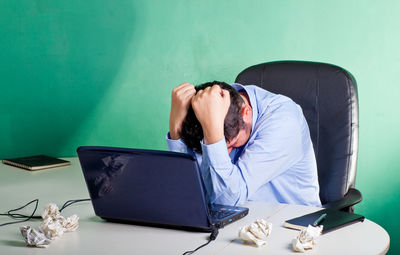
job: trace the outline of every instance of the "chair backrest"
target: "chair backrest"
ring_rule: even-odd
[[[321,203],[325,204],[342,198],[350,188],[354,187],[355,181],[358,146],[358,102],[356,82],[351,74],[338,66],[322,63],[299,61],[280,61],[265,63],[249,67],[240,73],[236,78],[236,82],[245,85],[254,84],[271,92],[288,96],[301,106],[309,127],[317,162]]]

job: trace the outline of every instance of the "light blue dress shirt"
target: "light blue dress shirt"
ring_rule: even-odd
[[[250,100],[253,114],[251,135],[247,143],[242,147],[233,149],[229,155],[225,139],[209,145],[201,144],[203,153],[195,153],[186,146],[182,140],[171,140],[167,134],[167,143],[170,150],[179,152],[194,153],[200,166],[203,179],[210,202],[219,204],[232,205],[242,204],[248,201],[259,201],[320,206],[318,177],[315,157],[307,123],[299,106],[287,97],[272,93],[253,85],[243,86],[239,84],[230,84],[238,91],[245,90]]]

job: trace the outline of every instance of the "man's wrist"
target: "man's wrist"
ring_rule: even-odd
[[[170,130],[169,135],[172,140],[179,140],[180,138],[180,137],[179,133],[175,131],[175,132]]]
[[[223,129],[221,130],[213,130],[209,131],[207,130],[203,130],[204,132],[204,142],[206,145],[213,144],[219,141],[224,138],[224,134]]]
[[[177,124],[171,124],[170,122],[169,128],[169,132],[171,139],[176,140],[180,139],[181,126],[175,125]]]

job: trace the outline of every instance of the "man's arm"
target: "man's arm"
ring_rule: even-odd
[[[180,134],[183,122],[186,116],[193,97],[196,93],[194,86],[188,83],[184,83],[173,89],[171,97],[171,109],[170,114],[169,125],[170,135],[171,139],[176,140],[180,139]]]
[[[207,187],[213,187],[208,191],[211,196],[211,202],[234,205],[243,203],[249,199],[259,188],[272,180],[290,168],[301,159],[303,154],[302,132],[302,121],[295,115],[290,112],[285,112],[285,107],[281,107],[277,112],[258,121],[255,132],[257,132],[255,139],[250,142],[235,164],[232,163],[226,148],[225,139],[220,140],[216,143],[207,145],[202,144],[203,155],[202,166],[203,176],[208,177],[204,180]]]

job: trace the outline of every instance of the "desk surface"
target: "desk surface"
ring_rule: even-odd
[[[0,254],[125,254],[129,253],[138,254],[180,254],[194,249],[205,242],[210,234],[106,222],[95,215],[90,202],[84,202],[67,207],[61,215],[68,217],[73,214],[77,214],[80,218],[78,231],[70,233],[65,233],[61,239],[53,241],[49,248],[27,248],[19,230],[20,225],[28,225],[37,229],[41,222],[37,220],[0,227]],[[250,208],[249,215],[242,219],[221,229],[216,241],[201,249],[196,254],[295,254],[291,249],[291,239],[298,235],[298,231],[285,228],[282,225],[285,220],[318,210],[318,208],[295,205],[277,204],[251,202],[244,205]],[[60,206],[67,200],[74,199],[89,198],[83,176],[77,158],[72,158],[70,166],[32,172],[17,168],[0,164],[0,212],[3,213],[11,209],[21,206],[34,199],[39,198],[39,205],[37,215],[42,213],[44,206],[50,203],[56,203]],[[367,220],[319,236],[317,246],[306,254],[385,254],[389,248],[390,239],[387,233],[383,228],[371,221]],[[238,228],[261,218],[266,219],[273,224],[272,232],[267,241],[267,245],[258,248],[244,243],[237,237]],[[9,217],[0,216],[0,224],[10,221]],[[32,205],[25,213],[29,214],[33,209]]]

